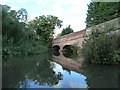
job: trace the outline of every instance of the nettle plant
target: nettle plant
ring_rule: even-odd
[[[96,27],[92,28],[91,33],[91,34],[85,36],[84,39],[82,51],[81,51],[83,56],[85,59],[87,61],[91,63],[104,64],[119,64],[120,62],[120,41],[119,43],[120,39],[120,31],[115,29],[115,27],[109,26],[103,26],[105,27],[94,28]]]

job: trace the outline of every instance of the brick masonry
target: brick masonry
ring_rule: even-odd
[[[58,45],[60,48],[60,50],[62,50],[64,46],[69,45],[74,45],[80,47],[82,47],[82,43],[84,39],[83,36],[86,35],[90,34],[92,28],[95,28],[93,29],[98,28],[102,28],[106,26],[111,26],[115,27],[115,28],[119,33],[120,31],[120,17],[118,18],[116,18],[112,20],[108,21],[104,23],[99,24],[92,27],[81,30],[77,32],[71,33],[67,35],[61,36],[63,37],[53,39],[53,43],[52,41],[53,45],[52,46]]]

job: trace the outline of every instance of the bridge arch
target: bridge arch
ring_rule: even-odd
[[[64,47],[63,45],[62,51],[71,51],[71,46],[73,45],[65,45]]]
[[[79,47],[76,45],[74,45],[70,44],[72,45],[67,45],[63,46],[62,51],[66,51],[73,52],[71,51],[75,50],[73,51],[78,50]]]
[[[60,47],[59,45],[54,45],[52,48],[53,51],[59,51]]]

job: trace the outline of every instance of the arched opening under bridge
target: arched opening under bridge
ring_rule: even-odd
[[[77,53],[78,47],[77,46],[69,45],[65,45],[62,50],[62,52],[64,56],[69,58],[74,56],[78,54]]]
[[[54,45],[52,48],[52,51],[59,51],[60,47],[58,45]]]

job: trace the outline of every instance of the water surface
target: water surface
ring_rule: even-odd
[[[81,58],[75,57],[77,58],[73,58],[65,56],[61,53],[52,53],[55,55],[42,54],[44,55],[21,56],[13,57],[8,57],[3,59],[3,66],[2,64],[3,73],[2,84],[3,88],[118,88],[118,67],[114,66],[95,65],[91,64],[83,63],[84,60]]]

